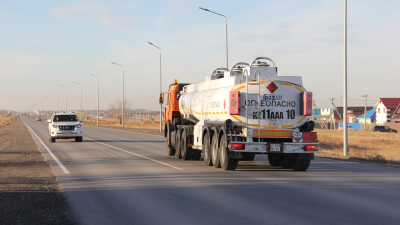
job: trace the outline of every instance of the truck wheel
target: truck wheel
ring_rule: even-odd
[[[211,147],[211,153],[213,165],[216,168],[221,168],[220,159],[220,152],[218,146],[218,137],[217,133],[214,133],[212,140]]]
[[[243,157],[244,161],[253,161],[255,158],[255,153],[243,153]]]
[[[294,156],[290,154],[284,154],[283,160],[281,166],[284,169],[292,169],[294,165],[296,160]]]
[[[268,154],[268,160],[271,166],[281,166],[281,159],[280,154],[274,153],[276,154]]]
[[[293,170],[296,171],[306,171],[308,168],[310,164],[310,159],[299,159],[297,156],[295,162],[293,165]]]
[[[175,144],[175,155],[177,159],[181,159],[181,141],[180,139],[181,133],[178,129],[177,131]]]
[[[171,126],[168,122],[166,125],[167,128],[166,132],[167,132],[166,136],[166,140],[167,154],[169,156],[174,156],[175,154],[175,146],[174,148],[171,144],[171,134],[172,130],[171,132],[172,124]]]
[[[221,137],[220,148],[220,163],[223,170],[234,170],[237,168],[238,164],[238,159],[231,158],[227,157],[229,156],[229,151],[225,134]]]
[[[203,147],[204,153],[203,151],[204,157],[204,161],[207,166],[211,166],[214,164],[212,163],[211,148],[209,139],[209,135],[207,133],[204,138]]]
[[[192,148],[187,146],[187,138],[188,138],[186,129],[184,129],[182,134],[181,141],[181,149],[182,159],[186,160],[190,160],[192,157]]]

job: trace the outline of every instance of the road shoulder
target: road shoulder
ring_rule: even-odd
[[[13,124],[0,128],[0,168],[1,172],[0,183],[1,183],[0,190],[0,224],[76,224],[72,211],[68,203],[64,197],[58,185],[57,178],[39,150],[30,133],[22,121],[18,116]]]

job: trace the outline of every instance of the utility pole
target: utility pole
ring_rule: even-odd
[[[334,98],[330,98],[329,100],[331,100],[330,116],[330,129],[332,129],[332,123],[334,116],[333,108],[333,104]]]
[[[319,108],[316,106],[315,100],[313,100],[313,104],[315,108],[316,108],[319,113],[320,120],[322,121],[326,129],[327,129],[327,125],[325,123],[322,119],[321,112],[322,111],[317,109]]]
[[[362,96],[363,97],[365,97],[365,102],[364,117],[364,131],[366,131],[366,114],[367,110],[366,112],[367,103],[367,99],[368,95],[367,94]]]

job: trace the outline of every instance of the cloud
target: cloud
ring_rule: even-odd
[[[88,19],[93,21],[104,26],[111,27],[115,27],[124,26],[130,24],[131,26],[133,18],[129,17],[118,17],[113,14],[114,6],[107,4],[101,4],[89,1],[85,1],[83,2],[74,3],[68,4],[64,4],[52,9],[51,14],[57,17],[60,17],[76,19],[81,19],[85,20]],[[138,6],[130,4],[130,8]]]

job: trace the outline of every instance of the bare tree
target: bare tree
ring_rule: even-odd
[[[109,105],[107,114],[112,117],[115,117],[119,119],[121,125],[122,123],[122,101],[120,100],[118,100],[114,103],[110,103]],[[128,115],[128,110],[129,112],[130,108],[132,105],[127,98],[123,101],[125,102],[124,107],[124,115],[125,119],[126,119]]]

